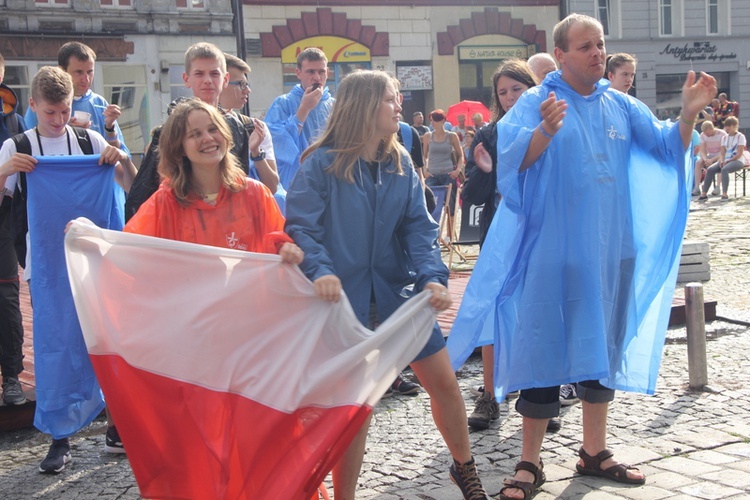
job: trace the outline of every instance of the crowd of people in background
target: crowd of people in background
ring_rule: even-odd
[[[545,481],[541,452],[545,432],[560,429],[559,406],[582,402],[584,425],[577,472],[629,484],[644,484],[644,473],[615,459],[606,446],[607,411],[617,389],[648,393],[648,388],[626,383],[630,371],[654,369],[626,362],[634,335],[659,335],[635,330],[642,314],[633,283],[639,273],[654,273],[653,291],[670,286],[662,270],[644,269],[637,258],[640,233],[629,226],[641,192],[629,193],[631,169],[644,169],[663,158],[667,190],[679,193],[679,175],[698,120],[702,134],[696,143],[693,194],[705,201],[714,181],[723,201],[728,199],[729,174],[749,165],[745,136],[739,132],[739,105],[719,93],[711,75],[687,73],[679,119],[665,126],[632,94],[638,61],[624,52],[606,57],[602,25],[593,18],[572,13],[554,28],[554,53],[504,61],[493,74],[490,122],[480,114],[459,114],[452,128],[443,109],[411,116],[412,125],[405,123],[398,80],[384,71],[355,71],[342,79],[334,95],[328,90],[328,57],[318,48],[303,49],[297,60],[298,85],[274,100],[262,121],[240,113],[250,95],[248,63],[203,41],[186,50],[183,80],[194,96],[172,102],[166,123],[154,130],[141,167],[137,172],[117,121],[122,110],[91,90],[97,54],[79,41],[61,46],[56,67],[43,67],[32,79],[30,106],[24,117],[17,114],[18,98],[2,81],[4,66],[0,55],[0,141],[0,361],[4,405],[19,405],[27,401],[18,377],[23,370],[23,333],[19,302],[19,262],[34,298],[39,283],[30,276],[38,244],[13,224],[27,194],[26,175],[34,171],[41,156],[101,154],[100,165],[113,167],[113,182],[102,187],[114,196],[108,227],[156,237],[279,255],[284,265],[298,265],[322,300],[337,302],[345,292],[360,322],[371,329],[386,320],[414,291],[431,290],[431,305],[438,312],[451,306],[447,269],[441,258],[440,235],[427,198],[431,188],[450,186],[449,236],[459,191],[464,202],[483,207],[480,223],[480,256],[447,345],[438,326],[410,368],[431,399],[434,420],[452,457],[448,473],[466,499],[487,499],[470,446],[468,428],[486,430],[499,416],[499,404],[512,394],[523,420],[523,440],[514,476],[505,480],[499,498],[530,498]],[[72,373],[87,356],[84,344],[60,337],[76,355],[66,363],[45,356],[44,339],[60,333],[34,324],[37,401],[35,425],[53,440],[38,470],[58,474],[72,458],[70,439],[106,408],[98,386],[53,379],[58,372]],[[354,498],[366,444],[368,419],[332,471],[336,499]],[[480,346],[484,371],[472,414],[468,416],[454,371]],[[126,452],[110,414],[104,449],[112,454]],[[414,395],[421,387],[400,375],[389,391]],[[679,213],[679,198],[655,209]],[[679,240],[683,235],[665,230],[664,238]],[[34,308],[45,308],[44,299],[34,299]],[[20,255],[18,235],[29,251]]]

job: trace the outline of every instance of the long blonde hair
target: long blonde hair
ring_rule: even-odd
[[[304,161],[316,150],[323,146],[331,147],[329,153],[335,155],[326,171],[338,178],[354,183],[354,168],[358,160],[365,150],[366,145],[376,133],[376,124],[379,107],[388,85],[398,92],[398,83],[394,77],[383,71],[373,70],[363,70],[354,72],[346,76],[336,90],[336,102],[327,123],[326,129],[320,138],[309,147],[303,154],[300,161]],[[397,133],[393,133],[383,138],[378,151],[378,160],[392,163],[394,173],[402,175],[401,152],[397,138]]]
[[[167,178],[177,200],[182,204],[187,204],[191,201],[187,198],[191,192],[198,194],[192,180],[192,164],[185,154],[182,144],[187,132],[189,113],[196,111],[204,111],[208,113],[211,120],[217,127],[226,142],[226,155],[220,160],[219,169],[223,185],[232,192],[239,192],[245,188],[247,181],[238,159],[231,151],[233,144],[232,133],[225,119],[216,108],[196,98],[191,98],[177,105],[171,113],[160,134],[159,147],[159,159],[158,170],[161,175]]]

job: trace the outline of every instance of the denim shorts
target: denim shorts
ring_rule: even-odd
[[[444,338],[438,324],[436,322],[427,343],[413,361],[418,361],[436,353],[446,346]],[[373,330],[381,323],[378,317],[376,306],[374,303],[370,303],[370,308],[367,327]]]

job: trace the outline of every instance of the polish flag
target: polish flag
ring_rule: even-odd
[[[80,218],[69,229],[65,241],[67,264],[75,303],[90,357],[130,460],[143,498],[248,499],[310,499],[397,374],[416,356],[427,341],[437,316],[428,303],[430,292],[423,292],[406,303],[374,332],[362,327],[345,297],[336,305],[316,298],[313,287],[296,266],[281,264],[278,256],[242,252],[101,229]]]

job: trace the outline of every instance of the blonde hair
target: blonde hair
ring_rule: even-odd
[[[351,73],[343,79],[336,92],[336,103],[328,120],[326,129],[320,138],[303,153],[300,161],[304,161],[317,149],[324,146],[331,147],[329,154],[335,155],[326,171],[338,178],[354,183],[354,168],[359,158],[364,153],[366,144],[375,135],[378,110],[384,94],[389,85],[397,92],[399,87],[394,77],[383,71],[373,70],[363,70]],[[393,133],[383,138],[378,151],[378,161],[392,162],[395,173],[402,175],[401,152],[397,138],[397,133]]]
[[[34,76],[31,83],[31,92],[32,98],[36,103],[44,101],[50,104],[56,104],[72,100],[74,89],[72,78],[67,72],[60,67],[48,66],[43,66]]]
[[[707,130],[715,128],[713,123],[709,120],[705,120],[701,125],[701,130],[702,132],[706,132]]]
[[[192,62],[197,59],[209,59],[219,61],[222,73],[226,73],[227,69],[226,59],[223,52],[214,44],[207,42],[199,42],[192,45],[186,50],[184,58],[185,73],[190,73]]]
[[[232,192],[238,192],[244,189],[247,183],[246,176],[237,157],[230,151],[233,145],[232,134],[226,120],[215,107],[205,103],[198,99],[192,98],[178,104],[171,113],[162,129],[160,137],[158,172],[168,180],[177,201],[184,205],[190,202],[188,198],[191,192],[197,193],[192,178],[192,164],[185,154],[182,144],[187,132],[189,114],[195,111],[205,111],[209,116],[212,122],[218,129],[226,143],[226,155],[220,160],[219,168],[223,185]]]

